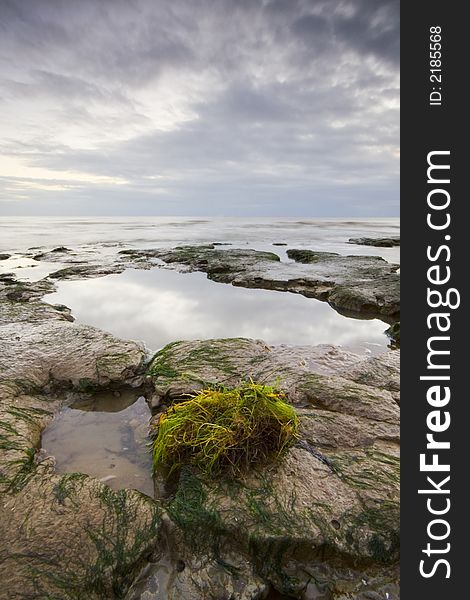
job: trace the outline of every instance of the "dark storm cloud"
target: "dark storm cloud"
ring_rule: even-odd
[[[358,0],[349,2],[308,3],[305,6],[317,4],[319,12],[314,14],[308,13],[303,14],[292,23],[292,33],[297,36],[310,48],[315,52],[329,52],[328,42],[333,41],[345,51],[353,49],[364,55],[370,55],[397,64],[399,59],[399,0],[384,1],[376,0]]]
[[[0,0],[0,120],[3,133],[0,148],[4,158],[0,181],[0,211],[10,214],[31,213],[255,214],[332,215],[396,214],[398,203],[398,2],[374,0],[172,0],[80,0]]]

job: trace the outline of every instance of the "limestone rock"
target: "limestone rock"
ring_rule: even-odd
[[[123,596],[140,565],[156,544],[160,516],[154,501],[137,492],[125,490],[116,492],[86,475],[75,473],[60,476],[53,474],[51,469],[39,467],[26,484],[15,494],[2,495],[0,509],[0,536],[3,541],[0,558],[1,598],[86,598],[91,600]]]
[[[342,256],[336,253],[307,250],[290,249],[286,252],[293,262],[281,262],[277,254],[259,250],[230,248],[222,249],[218,243],[198,246],[183,246],[170,249],[126,249],[116,252],[103,253],[98,249],[79,249],[75,251],[54,249],[34,255],[34,259],[60,263],[65,266],[50,274],[49,280],[80,279],[122,272],[126,268],[148,269],[165,264],[181,270],[205,272],[211,280],[243,287],[292,292],[327,302],[339,312],[362,318],[378,317],[391,324],[398,320],[400,307],[398,265],[391,264],[378,256]]]
[[[216,281],[243,287],[287,291],[329,302],[337,311],[368,316],[379,316],[392,322],[398,319],[399,311],[399,276],[396,272],[399,266],[388,263],[378,256],[343,256],[333,253],[291,249],[287,251],[288,256],[297,262],[283,263],[276,254],[254,250],[243,250],[237,249],[219,250],[211,246],[185,246],[165,251],[156,251],[154,255],[169,264],[178,264],[190,270],[206,272],[209,278]]]
[[[236,385],[251,376],[255,381],[271,384],[277,382],[298,410],[302,440],[279,463],[252,469],[240,478],[211,480],[185,467],[165,508],[171,521],[165,525],[173,552],[186,564],[194,564],[197,557],[212,557],[212,561],[236,573],[238,565],[246,561],[252,566],[255,576],[281,593],[300,598],[312,596],[315,590],[329,598],[359,599],[373,592],[385,595],[384,590],[397,590],[399,533],[399,410],[395,399],[398,365],[395,351],[371,359],[327,347],[270,347],[260,340],[229,339],[173,343],[156,354],[149,369],[158,402],[168,404],[209,384]],[[204,569],[192,579],[204,578]],[[218,598],[208,593],[200,598]],[[241,593],[233,598],[245,598]]]
[[[400,246],[400,236],[389,236],[391,237],[373,238],[366,237],[354,238],[350,238],[348,243],[360,245],[364,245],[378,247],[395,247]]]
[[[79,598],[96,599],[122,597],[145,558],[154,550],[157,540],[161,510],[152,499],[133,491],[113,492],[110,488],[83,474],[55,475],[51,458],[44,460],[39,450],[42,430],[60,408],[67,392],[134,381],[140,374],[145,358],[144,348],[138,343],[120,340],[97,329],[72,323],[65,307],[47,305],[39,300],[43,292],[50,291],[50,284],[39,282],[35,284],[18,283],[13,279],[0,283],[0,535],[2,541],[0,553],[0,598]]]

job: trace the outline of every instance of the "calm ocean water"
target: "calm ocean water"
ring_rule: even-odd
[[[341,219],[255,218],[130,217],[76,218],[54,217],[10,217],[0,219],[0,251],[23,251],[30,247],[66,245],[70,246],[85,245],[118,245],[138,247],[158,247],[215,242],[231,243],[236,246],[273,250],[272,243],[285,243],[292,247],[309,248],[346,254],[377,254],[392,262],[399,262],[399,249],[376,248],[346,244],[349,237],[398,235],[399,231],[399,218]],[[282,246],[276,249],[282,257],[284,251]]]

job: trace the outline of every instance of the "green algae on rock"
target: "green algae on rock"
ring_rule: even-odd
[[[260,467],[255,465],[236,477],[219,476],[215,478],[185,466],[171,497],[164,501],[169,519],[164,524],[165,535],[186,568],[178,577],[168,595],[169,599],[197,597],[195,583],[223,578],[227,587],[235,589],[239,578],[261,582],[283,594],[303,599],[306,588],[324,589],[327,598],[364,599],[370,593],[398,599],[399,506],[399,411],[397,401],[398,351],[367,359],[332,347],[276,347],[254,340],[232,338],[173,343],[155,356],[149,370],[155,389],[154,406],[162,402],[171,406],[199,388],[201,381],[232,387],[242,384],[248,375],[266,385],[276,381],[297,413],[301,443],[293,445],[282,460]],[[244,589],[237,598],[253,598]]]
[[[348,243],[353,244],[370,246],[379,247],[400,247],[400,236],[391,236],[389,237],[373,238],[369,237],[351,238],[349,239]]]

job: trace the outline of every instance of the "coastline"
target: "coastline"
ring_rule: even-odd
[[[10,580],[10,591],[24,587],[28,573],[36,572],[35,584],[48,593],[74,573],[74,585],[87,591],[89,598],[102,597],[100,590],[119,589],[131,599],[166,581],[168,598],[192,598],[198,585],[207,588],[208,597],[218,597],[222,589],[233,589],[241,600],[275,591],[304,599],[314,593],[336,598],[348,587],[348,597],[361,598],[368,592],[397,589],[398,498],[398,350],[368,359],[333,347],[277,347],[244,339],[188,342],[167,346],[151,360],[140,343],[123,341],[92,327],[75,324],[67,307],[47,305],[41,300],[58,279],[97,277],[131,268],[157,268],[164,261],[179,269],[201,269],[219,281],[243,283],[264,287],[257,277],[278,261],[259,251],[237,251],[204,247],[179,250],[131,250],[99,258],[58,251],[41,252],[41,260],[61,262],[61,268],[39,282],[19,282],[8,276],[1,277],[2,335],[2,415],[6,451],[3,463],[3,539],[10,539],[4,565],[15,575]],[[239,482],[209,482],[192,472],[183,476],[170,498],[151,499],[128,489],[115,492],[90,476],[55,474],[53,461],[38,452],[42,430],[62,406],[80,396],[123,385],[148,386],[147,399],[152,412],[196,389],[202,380],[231,386],[250,377],[264,380],[281,376],[283,387],[301,417],[304,440],[315,452],[293,447],[285,461],[260,474],[255,471]],[[304,290],[310,274],[319,286],[315,262],[282,264],[283,272],[301,270]],[[394,301],[387,302],[383,299],[371,308],[385,320],[400,313]],[[352,308],[371,310],[370,298],[360,304],[365,290],[354,292]],[[57,555],[59,548],[68,548],[53,568],[43,557]],[[72,535],[81,541],[79,556],[68,545]],[[43,559],[30,559],[36,543],[42,550]],[[280,290],[290,290],[278,277],[269,277]],[[28,532],[19,527],[28,507]],[[384,276],[397,283],[392,268]],[[383,269],[382,261],[371,261],[374,268]],[[300,280],[285,274],[286,281]],[[202,542],[209,534],[210,546]],[[318,460],[317,451],[328,460]],[[137,576],[143,567],[146,576]]]

